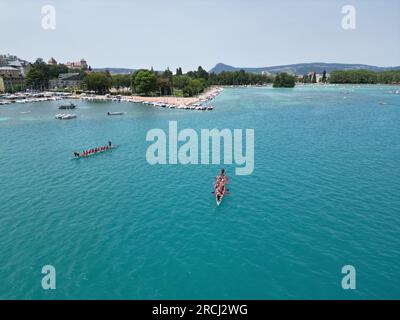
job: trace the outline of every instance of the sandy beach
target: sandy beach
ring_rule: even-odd
[[[214,86],[209,88],[199,95],[194,97],[183,97],[169,96],[149,97],[136,95],[126,96],[121,96],[121,100],[130,102],[149,103],[156,103],[172,105],[179,106],[189,106],[199,104],[213,99],[222,91],[222,87]],[[81,99],[102,100],[115,98],[117,96],[111,96],[108,98],[104,95],[93,95],[87,96],[77,95],[73,95],[69,98]]]

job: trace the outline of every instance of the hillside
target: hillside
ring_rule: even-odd
[[[317,63],[302,63],[298,64],[284,65],[265,67],[245,67],[241,68],[219,63],[208,72],[220,73],[224,71],[238,71],[242,69],[247,72],[258,73],[265,72],[274,73],[285,72],[297,74],[305,74],[312,71],[317,73],[321,73],[325,70],[329,73],[334,70],[358,70],[362,69],[376,72],[390,70],[400,70],[400,66],[394,67],[380,67],[368,65],[358,64],[325,63],[315,62]]]

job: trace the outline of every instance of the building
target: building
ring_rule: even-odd
[[[57,61],[52,57],[48,60],[48,64],[51,65],[57,65]]]
[[[21,59],[16,56],[7,54],[8,55],[0,55],[0,67],[11,67],[19,69],[19,70],[24,78],[29,71],[31,67],[31,64],[27,61]]]
[[[59,75],[57,79],[53,79],[49,81],[49,87],[52,89],[61,89],[72,88],[76,88],[80,87],[81,81],[80,74],[78,73],[63,73]]]
[[[70,68],[76,68],[86,70],[88,67],[87,61],[86,60],[82,58],[80,61],[74,62],[67,62],[65,65]]]
[[[7,64],[11,61],[18,60],[18,57],[14,55],[6,54],[1,54],[0,57],[0,66],[4,66],[9,65]]]
[[[31,64],[23,60],[22,60],[16,59],[18,60],[10,61],[8,64],[9,67],[12,67],[18,69],[23,77],[26,77],[27,73],[28,73],[32,66]]]
[[[2,66],[4,67],[0,67],[0,76],[3,80],[5,90],[9,89],[14,90],[23,85],[24,81],[24,79],[20,69],[10,66]]]

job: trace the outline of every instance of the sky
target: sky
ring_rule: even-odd
[[[147,68],[153,67],[157,70],[181,68],[185,71],[194,69],[201,65],[207,70],[220,62],[238,67],[260,67],[307,62],[359,63],[381,66],[400,66],[400,0],[394,0],[189,0],[12,0],[0,0],[0,53],[14,54],[31,62],[40,56],[46,61],[53,56],[58,62],[77,61],[84,57],[93,68],[108,67]],[[356,10],[356,28],[348,30],[342,29],[343,5],[353,5]],[[43,5],[52,5],[55,9],[55,29],[44,29],[41,24],[46,15],[41,13]]]

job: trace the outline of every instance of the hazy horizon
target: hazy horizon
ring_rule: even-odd
[[[241,0],[199,1],[172,0],[167,2],[159,0],[149,1],[116,1],[72,0],[67,2],[34,0],[27,3],[21,0],[0,0],[0,9],[4,16],[0,23],[0,28],[6,31],[1,35],[0,54],[10,53],[32,62],[39,56],[46,61],[51,57],[62,63],[79,60],[84,57],[93,68],[153,68],[159,70],[181,67],[186,71],[195,69],[201,64],[207,71],[219,63],[240,67],[265,67],[291,64],[320,62],[327,63],[362,64],[386,67],[400,66],[400,2],[395,0],[381,1],[375,0],[331,1],[323,3],[315,0],[292,1],[288,0],[278,2],[255,0],[250,3]],[[56,30],[44,30],[41,25],[43,16],[41,12],[43,5],[53,5],[56,11]],[[342,7],[349,4],[356,8],[356,30],[346,30],[342,28]]]

